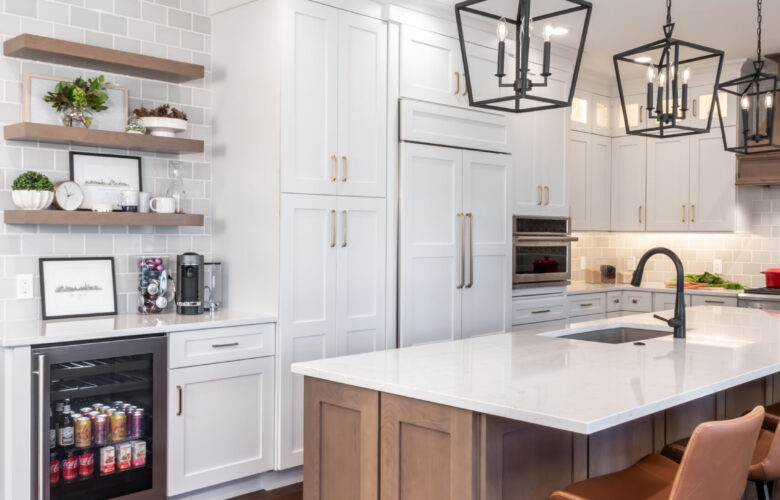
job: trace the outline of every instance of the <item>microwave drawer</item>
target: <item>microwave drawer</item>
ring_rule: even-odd
[[[606,293],[596,293],[594,294],[582,294],[572,295],[568,297],[568,309],[570,317],[587,316],[587,315],[602,314],[606,312]]]
[[[555,296],[533,297],[520,297],[513,299],[512,306],[512,322],[513,326],[564,319],[567,317],[566,312],[566,298],[561,295],[553,295]]]

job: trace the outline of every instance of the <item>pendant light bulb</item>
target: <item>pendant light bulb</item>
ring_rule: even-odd
[[[497,34],[500,42],[504,42],[506,39],[508,33],[508,29],[505,17],[504,19],[502,17],[497,26]]]
[[[647,74],[648,82],[652,83],[655,77],[655,69],[653,65],[649,65],[648,67]]]
[[[554,34],[555,28],[554,30],[553,26],[549,24],[545,26],[544,31],[544,39],[545,43],[550,41],[550,37]]]
[[[765,98],[765,105],[767,109],[769,109],[773,107],[774,103],[774,97],[772,93],[773,92],[767,92]]]
[[[750,100],[748,96],[744,95],[741,99],[740,104],[742,109],[744,110],[748,110],[750,106]]]
[[[659,72],[659,83],[662,88],[665,84],[666,77],[665,73],[661,72],[660,74]]]
[[[690,78],[690,74],[691,74],[690,68],[686,68],[683,73],[683,83],[686,84],[687,84]]]

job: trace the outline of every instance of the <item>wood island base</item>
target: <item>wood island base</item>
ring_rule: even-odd
[[[305,376],[304,457],[304,500],[547,500],[552,491],[563,488],[573,482],[623,469],[648,454],[661,451],[666,444],[690,435],[699,422],[736,418],[757,405],[770,404],[780,400],[780,375],[775,374],[589,435],[583,435],[424,401]],[[753,488],[747,488],[744,499],[755,498]]]

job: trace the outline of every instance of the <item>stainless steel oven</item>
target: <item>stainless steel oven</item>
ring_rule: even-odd
[[[570,218],[535,217],[515,216],[513,220],[514,232],[513,263],[513,288],[523,288],[567,285],[571,278],[571,243],[578,240],[570,234]]]

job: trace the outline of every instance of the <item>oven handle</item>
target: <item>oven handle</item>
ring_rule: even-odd
[[[538,236],[515,236],[515,242],[532,241],[548,241],[552,244],[559,243],[575,242],[579,240],[579,237],[567,236],[544,237]]]

